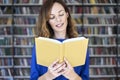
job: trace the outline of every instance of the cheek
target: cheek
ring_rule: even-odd
[[[49,21],[50,26],[53,27],[55,23],[53,21]]]
[[[63,17],[62,20],[64,22],[66,22],[68,17],[67,16],[67,15]]]
[[[63,21],[66,25],[67,24],[67,20],[68,22],[67,17],[65,17],[62,19],[62,23]]]

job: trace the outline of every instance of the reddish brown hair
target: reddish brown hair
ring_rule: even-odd
[[[77,37],[78,35],[77,30],[76,32],[76,28],[71,17],[69,10],[65,3],[61,0],[46,0],[42,6],[41,9],[38,19],[36,33],[37,31],[37,36],[40,37],[38,36],[44,37],[53,38],[54,34],[54,33],[51,27],[48,22],[50,14],[52,8],[54,3],[58,3],[62,5],[67,13],[69,14],[68,20],[67,31],[66,30],[67,34],[66,36],[69,38]]]

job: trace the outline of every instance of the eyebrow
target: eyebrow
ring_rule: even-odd
[[[57,12],[61,13],[59,12],[63,11],[65,10],[61,10]]]
[[[61,10],[59,11],[57,12],[59,13],[63,11],[65,10]],[[51,14],[49,15],[53,15],[55,14]]]

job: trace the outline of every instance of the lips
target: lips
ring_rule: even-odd
[[[64,23],[60,23],[62,24],[57,24],[56,27],[62,27]]]

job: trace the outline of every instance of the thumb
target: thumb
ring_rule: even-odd
[[[71,66],[67,59],[68,58],[64,58],[65,63],[66,61],[67,66]]]

